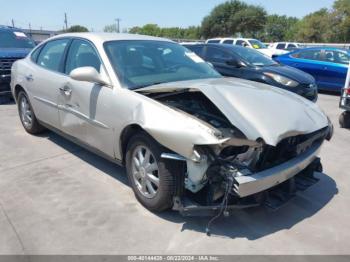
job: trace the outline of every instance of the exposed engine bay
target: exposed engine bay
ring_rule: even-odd
[[[319,159],[315,158],[307,164],[303,170],[299,170],[297,175],[282,181],[277,181],[275,186],[268,190],[262,190],[250,195],[240,195],[238,178],[259,174],[295,158],[304,153],[314,146],[319,147],[327,136],[329,129],[325,128],[314,133],[289,137],[282,140],[275,147],[266,144],[262,141],[249,141],[242,132],[234,126],[216,106],[201,92],[191,92],[184,90],[175,92],[147,94],[151,98],[204,123],[214,130],[216,136],[226,140],[221,145],[202,146],[194,148],[199,156],[197,163],[187,159],[184,183],[191,201],[184,200],[180,197],[176,199],[174,208],[186,215],[198,215],[198,213],[205,215],[214,214],[221,210],[226,212],[230,209],[252,207],[263,203],[274,209],[278,208],[293,196],[297,190],[304,190],[318,181],[314,176],[314,171],[322,171],[322,166]]]

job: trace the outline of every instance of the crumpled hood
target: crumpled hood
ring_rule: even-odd
[[[0,48],[0,58],[18,58],[20,59],[26,57],[27,55],[31,50],[32,49],[22,48]]]
[[[291,92],[267,85],[250,81],[234,78],[219,78],[215,79],[196,80],[175,82],[147,87],[137,91],[149,93],[164,92],[171,92],[183,89],[187,89],[190,91],[200,91],[214,103],[235,127],[241,130],[249,140],[254,140],[261,138],[269,145],[275,146],[284,138],[301,134],[306,134],[314,132],[328,126],[329,124],[327,116],[323,113],[317,105]]]

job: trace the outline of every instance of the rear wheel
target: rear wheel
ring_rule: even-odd
[[[178,187],[183,187],[183,183],[178,183],[179,178],[183,176],[182,171],[181,164],[174,161],[169,161],[161,158],[161,155],[164,151],[163,147],[156,142],[153,138],[144,133],[140,133],[131,138],[127,148],[126,159],[126,163],[127,175],[135,195],[141,204],[151,211],[163,211],[172,207],[174,196],[180,191]]]
[[[341,128],[350,128],[350,113],[349,111],[345,111],[340,115],[339,119],[339,123]]]
[[[36,117],[27,95],[24,91],[21,91],[18,96],[18,109],[21,122],[24,128],[28,133],[33,134],[38,134],[44,131],[46,129],[42,126],[41,126]]]

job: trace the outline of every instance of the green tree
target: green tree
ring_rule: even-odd
[[[267,20],[262,32],[260,32],[258,36],[262,41],[269,42],[286,41],[290,41],[294,40],[295,36],[295,27],[298,20],[297,18],[277,15],[268,15]]]
[[[331,41],[331,30],[336,30],[331,27],[332,22],[331,21],[331,16],[327,9],[323,7],[323,9],[310,14],[304,17],[299,23],[296,37],[298,41],[305,42],[327,42]]]
[[[116,24],[109,24],[111,25],[106,25],[103,30],[105,32],[110,33],[117,32],[117,29]]]
[[[249,5],[241,1],[237,0],[231,0],[217,6],[212,10],[210,14],[203,19],[202,24],[202,33],[204,37],[231,36],[238,34],[241,34],[248,37],[250,36],[254,37],[262,30],[266,22],[267,16],[265,9],[259,6]]]
[[[155,36],[165,37],[173,39],[198,39],[202,36],[200,35],[201,31],[200,27],[193,26],[186,28],[174,27],[162,28],[155,24],[147,24],[142,27],[137,27],[139,26],[134,27],[129,30],[129,33],[148,35]]]
[[[332,35],[332,40],[338,42],[349,42],[350,40],[350,0],[338,0],[334,2],[333,9],[331,12],[331,20],[332,28],[334,28],[331,35]]]
[[[89,31],[86,27],[79,25],[74,25],[72,26],[65,31],[66,32],[89,32]]]

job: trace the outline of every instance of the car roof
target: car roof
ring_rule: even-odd
[[[22,30],[18,28],[7,26],[0,25],[0,31],[5,31],[9,32],[7,31],[14,32],[22,32]]]
[[[342,48],[332,47],[310,47],[306,48],[300,49],[294,52],[298,52],[306,50],[319,50],[319,49],[331,51],[344,51],[349,53],[350,51],[349,49]]]
[[[237,45],[225,44],[209,43],[207,44],[198,44],[192,45],[194,44],[188,45],[184,44],[185,47],[196,47],[203,46],[203,47],[207,46],[211,46],[216,47],[227,50],[228,51],[232,51],[239,52],[240,50],[244,50],[247,48],[242,46]]]
[[[172,42],[174,41],[165,38],[155,37],[136,34],[113,33],[99,33],[90,32],[86,33],[71,33],[61,34],[50,38],[50,40],[63,38],[68,37],[74,37],[83,38],[89,40],[93,42],[98,42],[102,43],[110,41],[132,40],[148,40],[159,41]]]

